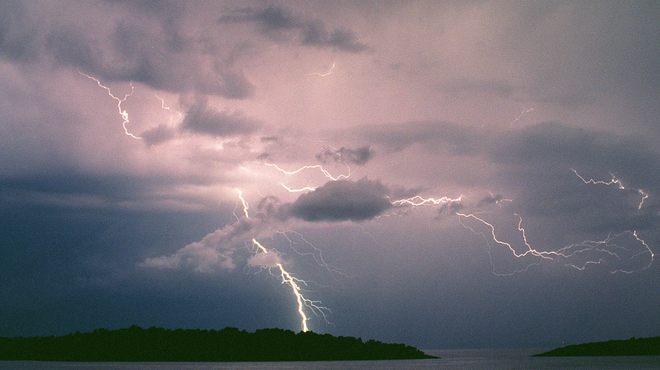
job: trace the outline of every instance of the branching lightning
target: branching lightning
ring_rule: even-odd
[[[518,248],[499,237],[496,226],[482,215],[492,212],[468,213],[463,213],[456,211],[456,215],[460,224],[477,235],[482,236],[488,246],[488,254],[493,273],[499,276],[512,275],[526,271],[531,267],[540,265],[544,261],[551,261],[558,262],[577,270],[584,270],[588,265],[607,264],[611,267],[611,273],[623,273],[628,274],[646,269],[651,266],[655,258],[655,254],[645,241],[639,237],[637,230],[628,230],[620,233],[612,234],[601,240],[586,240],[554,250],[539,250],[532,247],[527,238],[526,231],[523,226],[523,217],[517,214],[513,214],[517,219],[517,230],[520,240]],[[415,196],[410,198],[391,201],[393,206],[407,206],[412,207],[444,205],[461,202],[462,196],[455,198],[446,197],[436,198],[424,198],[420,196]],[[509,272],[498,272],[494,258],[495,246],[500,246],[514,258],[524,262],[521,268],[516,268]],[[591,179],[587,180],[572,169],[575,174],[586,184],[611,186],[616,185],[620,189],[626,189],[620,180],[613,175],[611,181],[598,181]],[[644,201],[649,195],[642,190],[634,189],[643,197],[636,208],[641,209]],[[634,264],[634,269],[625,264]],[[481,227],[485,227],[485,231],[477,230]],[[642,258],[649,259],[644,264]]]
[[[277,233],[281,235],[289,242],[289,247],[297,254],[301,256],[311,256],[315,260],[316,264],[324,268],[330,272],[334,273],[338,275],[347,276],[347,275],[327,263],[326,262],[323,257],[322,251],[307,240],[305,238],[301,233],[295,231],[281,232],[281,231]],[[295,234],[303,243],[311,248],[312,252],[305,252],[298,249],[295,245],[296,243],[289,237],[289,233]]]
[[[131,138],[140,140],[142,138],[133,134],[128,131],[127,125],[129,122],[129,116],[127,111],[122,108],[122,104],[129,97],[133,94],[135,90],[133,84],[130,82],[131,92],[127,94],[125,94],[123,98],[119,98],[112,93],[110,88],[104,85],[97,79],[80,71],[78,71],[79,74],[88,78],[96,82],[98,86],[106,90],[108,94],[113,100],[117,101],[117,106],[119,115],[121,116],[123,121],[122,126],[126,135],[131,137]]]
[[[435,205],[445,204],[455,202],[461,202],[462,196],[457,197],[459,198],[442,197],[437,199],[433,198],[424,198],[418,195],[409,198],[391,201],[392,205],[398,206],[405,205],[409,205],[415,207],[432,204]]]
[[[571,169],[575,174],[578,177],[586,184],[600,185],[604,185],[609,186],[614,185],[618,186],[618,188],[622,190],[626,190],[626,188],[619,179],[617,179],[613,174],[609,174],[613,177],[610,181],[597,181],[593,179],[587,180],[578,173],[575,169]],[[650,196],[641,189],[633,189],[640,194],[641,198],[637,208],[641,210],[645,200]]]
[[[328,322],[326,312],[331,312],[329,308],[322,306],[321,302],[308,299],[303,294],[300,284],[307,285],[305,281],[292,276],[284,267],[278,252],[275,249],[270,251],[259,242],[256,238],[252,238],[252,244],[258,248],[252,258],[258,259],[260,253],[264,256],[270,253],[277,253],[273,263],[267,262],[262,262],[260,267],[268,270],[271,275],[276,276],[272,271],[272,268],[277,267],[279,270],[279,277],[283,283],[290,286],[293,294],[296,298],[297,304],[297,311],[301,319],[301,329],[304,333],[308,331],[308,323],[309,318],[305,311],[306,308],[318,317],[320,317],[326,322]],[[238,190],[239,198],[243,206],[243,211],[246,219],[250,217],[248,211],[249,207],[248,202],[244,199],[240,190]],[[319,257],[323,266],[327,268],[328,266],[322,258],[319,250]],[[262,261],[269,261],[267,258],[263,258]],[[293,242],[287,237],[287,238],[293,246]],[[319,262],[315,254],[314,259]]]

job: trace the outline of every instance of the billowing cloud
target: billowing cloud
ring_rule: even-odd
[[[255,254],[251,256],[247,259],[247,265],[252,267],[256,267],[275,268],[278,264],[282,264],[283,262],[281,255],[275,250],[273,250],[266,252],[260,251]]]
[[[234,257],[236,250],[239,246],[243,246],[243,242],[250,239],[259,233],[260,221],[243,218],[238,221],[223,228],[217,230],[207,235],[199,241],[189,244],[182,248],[172,255],[149,258],[139,264],[139,266],[166,269],[190,269],[201,272],[209,272],[219,267],[223,269],[231,270],[235,268]]]

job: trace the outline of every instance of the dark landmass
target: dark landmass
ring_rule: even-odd
[[[660,337],[639,338],[637,339],[634,337],[628,340],[612,340],[604,342],[596,342],[569,346],[557,348],[550,351],[535,355],[535,357],[566,356],[631,356],[654,355],[660,355]]]
[[[359,338],[335,336],[308,332],[295,333],[289,330],[275,329],[264,329],[250,333],[234,328],[227,328],[220,330],[193,330],[152,328],[144,329],[133,325],[130,328],[115,330],[97,329],[90,333],[78,333],[55,337],[22,337],[12,338],[0,337],[0,360],[73,361],[97,362],[214,362],[265,361],[320,361],[353,360],[419,359],[434,358],[413,347],[402,344],[388,344],[373,340],[364,342]]]

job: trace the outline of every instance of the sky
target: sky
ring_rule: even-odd
[[[660,335],[660,33],[660,5],[653,1],[128,1],[63,1],[3,1],[0,11],[0,336],[60,335],[99,328],[146,327],[219,329],[230,326],[250,331],[262,328],[305,330],[434,348],[550,347],[565,344]]]

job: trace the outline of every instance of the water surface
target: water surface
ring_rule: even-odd
[[[156,362],[134,363],[111,362],[107,363],[15,361],[0,361],[0,370],[93,370],[173,370],[177,369],[190,370],[307,370],[311,369],[328,370],[350,370],[354,369],[379,370],[407,370],[448,369],[452,370],[465,369],[480,370],[555,369],[606,370],[619,370],[630,369],[643,370],[660,369],[660,356],[614,357],[530,357],[534,354],[543,352],[547,349],[500,349],[496,350],[426,350],[425,353],[443,357],[439,359],[415,360],[359,361],[308,362],[210,363],[160,363]]]

